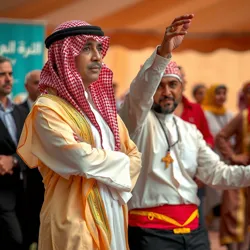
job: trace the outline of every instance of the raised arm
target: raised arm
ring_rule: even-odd
[[[130,91],[127,95],[119,113],[124,122],[128,129],[130,135],[132,135],[140,129],[143,125],[152,106],[153,102],[153,97],[161,80],[163,76],[164,71],[171,58],[171,52],[180,45],[183,39],[186,34],[191,22],[193,15],[185,15],[175,19],[170,26],[166,28],[161,45],[157,48],[151,56],[144,64],[134,80],[133,79],[132,83],[130,87]]]

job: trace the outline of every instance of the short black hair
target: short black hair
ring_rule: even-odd
[[[193,87],[192,94],[194,98],[198,90],[202,88],[206,88],[205,84],[201,83],[197,84]]]
[[[227,89],[226,85],[222,84],[221,84],[217,86],[215,90],[215,94],[218,90],[223,89],[227,91]]]

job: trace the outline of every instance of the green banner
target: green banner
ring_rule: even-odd
[[[45,28],[44,24],[39,24],[33,23],[29,24],[25,23],[15,23],[12,21],[8,23],[8,20],[0,21],[0,55],[4,56],[11,59],[13,67],[14,81],[12,96],[15,97],[16,95],[21,94],[26,92],[24,84],[25,76],[28,72],[37,69],[42,69],[44,62],[44,44]]]

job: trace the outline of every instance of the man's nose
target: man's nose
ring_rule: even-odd
[[[6,73],[5,76],[5,81],[10,82],[12,78],[12,75],[8,73]]]
[[[92,57],[94,61],[100,61],[102,59],[102,55],[100,51],[98,49],[94,49],[93,52],[93,57]]]
[[[163,90],[163,94],[166,96],[172,95],[171,94],[170,88],[166,85]]]

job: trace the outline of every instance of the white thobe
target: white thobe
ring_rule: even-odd
[[[188,123],[173,115],[160,115],[159,118],[169,133],[171,142],[175,142],[177,139],[176,127],[173,121],[173,117],[175,117],[179,134],[179,142],[171,148],[171,154],[174,159],[174,161],[167,169],[162,159],[166,154],[168,148],[166,139],[163,131],[157,119],[151,109],[153,102],[153,97],[157,89],[169,60],[157,55],[155,50],[151,57],[147,60],[134,80],[131,85],[130,91],[127,95],[119,113],[129,131],[131,139],[135,142],[139,150],[142,154],[142,169],[135,187],[133,190],[133,196],[129,203],[129,209],[152,207],[159,206],[165,204],[195,204],[199,205],[199,200],[197,196],[197,186],[194,180],[194,176],[198,178],[206,184],[219,188],[233,188],[246,186],[250,186],[250,166],[228,166],[219,159],[218,155],[213,152],[206,144],[201,134],[194,125]]]

